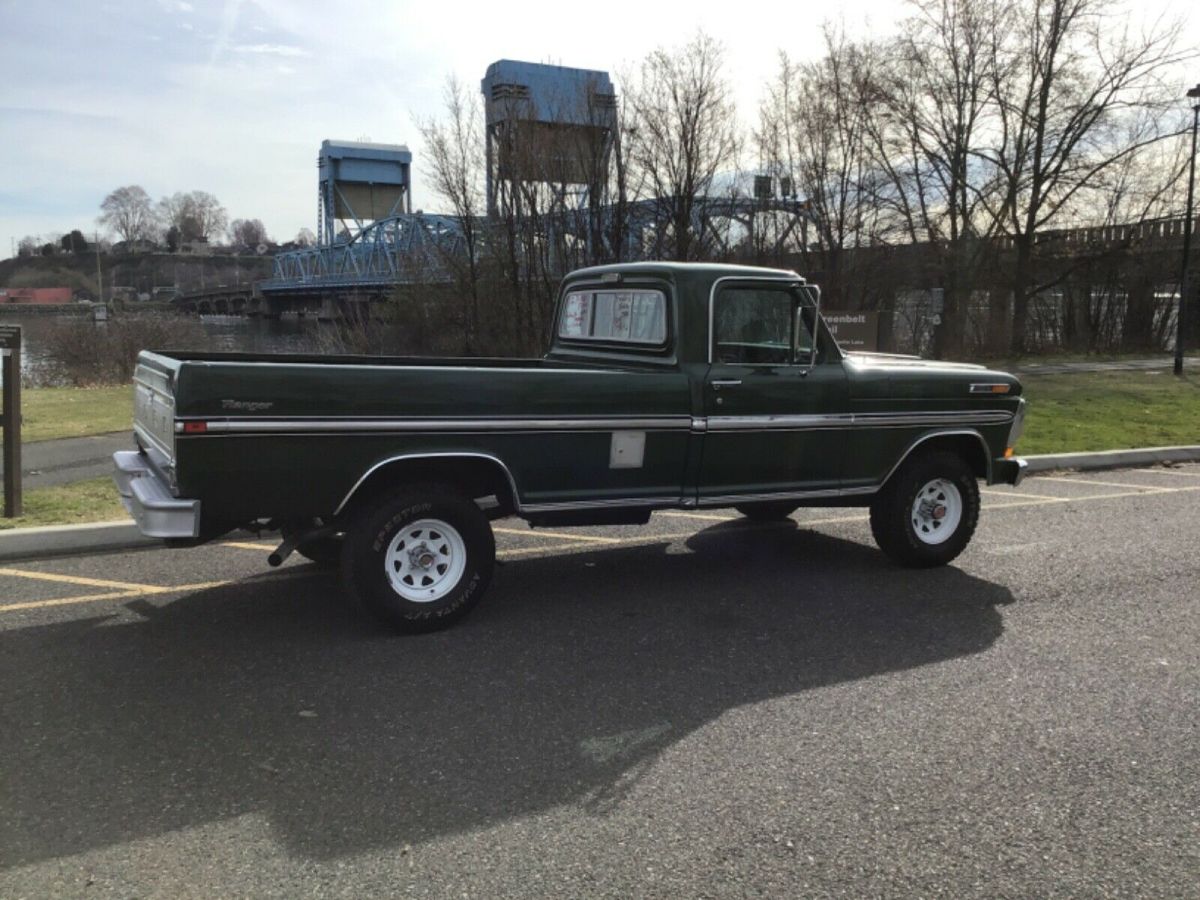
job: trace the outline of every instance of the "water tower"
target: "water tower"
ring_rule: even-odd
[[[373,221],[404,213],[411,213],[411,153],[406,146],[374,143],[323,140],[318,160],[319,178],[319,212],[317,241],[319,245],[332,245],[343,228],[353,236]]]
[[[497,216],[507,182],[543,182],[595,191],[607,175],[608,157],[616,136],[617,108],[613,85],[607,72],[500,59],[489,66],[481,84],[485,106],[488,215]]]

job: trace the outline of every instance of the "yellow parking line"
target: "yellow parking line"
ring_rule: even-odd
[[[1058,497],[1047,495],[1016,491],[1006,491],[990,489],[980,489],[980,494],[991,495],[1001,497],[1016,497],[1031,498],[1049,501],[1060,501],[1067,502],[1069,498]]]
[[[131,598],[145,596],[148,592],[136,591],[123,591],[113,593],[97,594],[74,597],[16,603],[0,606],[0,613],[13,612],[23,610],[47,608],[68,605],[118,599]]]
[[[131,585],[128,590],[63,598],[15,603],[0,606],[0,613],[110,600],[127,599],[173,593],[196,591],[224,586],[232,582],[226,581],[215,581],[178,585],[161,586],[157,585]],[[17,577],[28,577],[34,573],[23,573],[18,570],[0,570],[0,575],[13,573]]]
[[[857,514],[859,515],[834,517],[814,520],[792,520],[802,527],[808,527],[818,525],[834,524],[854,522],[861,522],[869,520],[869,514]]]
[[[221,546],[233,548],[260,551],[270,551],[275,545],[267,543],[257,543],[229,541],[227,542],[221,542]]]
[[[14,603],[0,606],[0,613],[202,590],[225,586],[234,582],[225,580],[177,585],[159,585],[125,582],[0,567],[0,575],[66,584],[118,589],[114,591],[72,597]],[[983,509],[993,511],[1059,503],[1075,503],[1118,498],[1200,491],[1200,485],[1176,488],[1148,488],[1120,483],[1085,481],[1082,483],[1130,488],[1126,491],[1067,498],[1002,491],[984,491],[999,497],[1017,497],[1028,498],[1009,503],[988,503]],[[615,546],[632,546],[675,542],[700,535],[704,532],[647,535],[643,537],[618,538],[524,529],[494,528],[497,533]],[[505,549],[496,553],[500,559],[566,551],[571,546],[565,545]],[[869,518],[864,514],[792,522],[805,529],[821,525],[863,522]],[[224,546],[261,551],[270,545],[245,542],[222,542]],[[737,517],[705,516],[701,514],[668,513],[672,515],[727,521]],[[1050,480],[1079,483],[1080,479],[1038,476]],[[774,524],[759,524],[751,528],[772,528]]]
[[[566,533],[536,529],[518,529],[498,527],[494,527],[492,531],[502,534],[516,535],[526,537],[540,537],[594,543],[617,544],[622,543],[625,539]]]
[[[143,584],[123,582],[51,573],[47,573],[10,568],[0,568],[0,575],[5,575],[37,580],[94,587],[104,587],[122,589],[128,591],[139,591],[151,586]]]
[[[1038,476],[1037,480],[1052,481],[1076,484],[1093,485],[1105,487],[1114,487],[1132,489],[1137,489],[1147,492],[1167,492],[1179,490],[1188,490],[1184,488],[1164,488],[1152,486],[1087,479],[1078,477],[1046,476]]]
[[[1032,500],[1016,501],[1009,503],[989,503],[981,506],[981,511],[1000,511],[1017,508],[1033,507],[1044,505],[1051,505],[1060,501],[1053,499],[1030,499]]]
[[[673,511],[657,511],[656,515],[675,518],[689,518],[708,521],[730,521],[740,517],[736,516],[727,516],[697,513]]]

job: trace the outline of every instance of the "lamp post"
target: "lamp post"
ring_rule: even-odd
[[[1193,208],[1195,173],[1195,161],[1197,146],[1197,130],[1200,125],[1200,84],[1187,91],[1186,96],[1194,101],[1191,152],[1189,156],[1189,174],[1183,249],[1183,257],[1180,287],[1180,298],[1177,319],[1177,330],[1174,365],[1174,374],[1180,377],[1183,373],[1183,365],[1186,311],[1188,303],[1189,271],[1191,238],[1193,227]]]

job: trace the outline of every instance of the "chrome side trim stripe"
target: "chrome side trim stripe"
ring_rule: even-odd
[[[703,507],[727,507],[743,503],[765,501],[820,499],[874,494],[879,490],[880,484],[866,487],[821,489],[804,491],[707,496],[699,498],[699,505]]]
[[[199,417],[193,417],[207,423],[206,434],[326,432],[432,432],[436,433],[487,432],[589,431],[635,430],[652,431],[690,431],[694,420],[689,416],[670,417],[567,419],[353,419],[301,419],[246,418],[216,420]]]
[[[388,465],[419,460],[440,459],[462,459],[481,460],[497,466],[503,473],[507,480],[515,504],[520,511],[521,507],[520,496],[513,473],[502,460],[490,453],[467,452],[424,453],[402,454],[384,459],[377,462],[364,472],[347,493],[335,510],[334,515],[340,514],[361,486],[377,471]]]
[[[1013,420],[1014,414],[1006,410],[961,410],[905,413],[872,413],[764,416],[723,416],[697,417],[687,416],[586,418],[428,419],[312,418],[248,418],[214,419],[199,417],[180,418],[177,422],[194,420],[207,422],[206,434],[272,433],[373,432],[389,433],[402,432],[451,433],[474,432],[555,432],[624,430],[705,432],[834,429],[1006,424]]]
[[[667,497],[628,498],[568,502],[521,504],[519,512],[530,513],[631,507],[670,508],[681,506],[681,499],[677,496]]]
[[[937,411],[906,413],[865,413],[821,415],[708,417],[708,431],[808,430],[813,429],[868,428],[955,425],[984,425],[1009,423],[1013,418],[1013,413],[1006,410],[964,410],[960,411]]]

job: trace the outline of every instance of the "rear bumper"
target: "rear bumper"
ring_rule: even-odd
[[[1019,485],[1025,476],[1028,464],[1025,459],[1015,457],[995,460],[993,464],[993,483],[1008,484],[1014,486]]]
[[[113,455],[114,477],[123,505],[133,517],[143,535],[156,538],[195,538],[199,536],[200,522],[200,500],[181,499],[174,496],[165,480],[151,465],[145,456],[136,451],[119,451]]]

